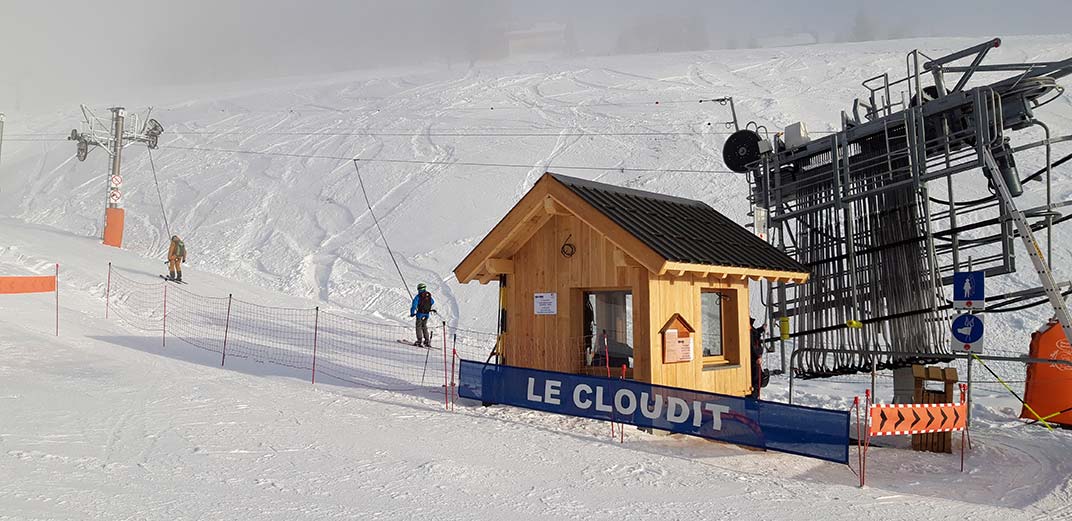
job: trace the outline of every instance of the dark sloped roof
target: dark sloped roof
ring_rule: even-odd
[[[697,264],[807,273],[807,268],[703,202],[610,185],[556,174],[549,174],[617,224],[669,261]]]

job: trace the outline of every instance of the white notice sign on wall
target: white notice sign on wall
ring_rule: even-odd
[[[557,293],[534,293],[534,305],[535,315],[557,315]]]
[[[692,362],[693,358],[693,340],[691,336],[679,337],[679,332],[675,329],[669,329],[663,332],[664,346],[664,363]]]

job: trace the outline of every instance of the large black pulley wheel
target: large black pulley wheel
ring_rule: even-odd
[[[723,152],[723,160],[727,167],[733,171],[739,173],[744,173],[749,170],[748,165],[760,160],[760,150],[759,145],[761,138],[756,132],[749,130],[741,130],[734,133],[727,139]]]

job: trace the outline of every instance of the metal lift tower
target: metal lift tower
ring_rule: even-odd
[[[121,172],[122,149],[133,143],[146,143],[149,149],[157,149],[159,136],[163,133],[163,127],[155,120],[148,117],[151,112],[151,107],[145,117],[145,124],[138,128],[138,116],[132,115],[133,124],[126,127],[126,110],[122,107],[115,107],[110,109],[112,116],[110,124],[100,119],[86,105],[81,106],[84,118],[82,131],[73,129],[68,139],[77,142],[77,157],[81,162],[87,158],[91,146],[99,147],[107,152],[111,159],[111,164],[106,195],[105,220],[102,237],[104,244],[121,248],[125,215],[121,206],[123,178]],[[134,131],[126,128],[139,129]]]
[[[1016,272],[1015,242],[1022,242],[1040,282],[1037,288],[987,298],[988,309],[1001,309],[1026,302],[1049,303],[1069,339],[1072,327],[1062,288],[1069,284],[1055,281],[1049,261],[1052,226],[1072,217],[1060,214],[1072,201],[1053,202],[1050,195],[1050,145],[1065,138],[1050,139],[1048,127],[1036,118],[1036,110],[1064,94],[1057,81],[1072,73],[1072,59],[1038,63],[984,64],[985,57],[1002,43],[998,38],[936,59],[916,49],[906,56],[906,76],[892,81],[887,73],[864,81],[868,95],[842,114],[841,131],[813,140],[799,123],[770,140],[754,128],[737,132],[728,141],[723,155],[729,168],[749,174],[753,207],[759,232],[812,270],[812,278],[806,284],[776,283],[769,289],[771,324],[788,317],[792,325],[787,335],[795,341],[791,366],[800,378],[819,377],[901,367],[948,357],[950,308],[944,287],[952,283],[953,273],[971,268],[993,276]],[[1046,147],[1046,168],[1021,178],[1015,154],[1035,147]],[[1046,203],[1024,210],[1016,204],[1025,183],[1045,182]],[[1045,130],[1045,140],[1014,147],[1012,135],[1031,126]],[[988,185],[989,196],[964,199],[964,184]],[[1044,230],[1048,241],[1044,249],[1035,235]],[[999,78],[980,85],[982,76]]]

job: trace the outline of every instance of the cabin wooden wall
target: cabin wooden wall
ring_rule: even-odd
[[[744,395],[750,391],[749,336],[749,302],[747,282],[740,279],[720,279],[715,276],[705,277],[695,274],[687,273],[681,276],[663,275],[647,275],[648,308],[642,310],[649,332],[648,341],[650,357],[646,378],[635,372],[635,378],[663,385],[734,395]],[[723,350],[734,363],[705,366],[702,354],[703,336],[706,327],[701,312],[701,291],[705,289],[722,290],[732,298],[723,302]],[[683,362],[663,364],[662,336],[659,332],[674,313],[679,313],[694,329],[694,360],[690,363]]]
[[[553,215],[512,257],[513,273],[508,275],[506,288],[507,328],[504,347],[505,362],[509,365],[567,372],[582,372],[584,368],[582,295],[585,290],[626,290],[632,292],[634,363],[632,378],[657,384],[736,395],[746,394],[750,391],[748,284],[739,278],[703,277],[689,273],[677,277],[669,275],[657,276],[643,268],[617,266],[614,257],[615,246],[605,236],[572,215]],[[736,350],[738,363],[705,368],[702,355],[701,290],[706,288],[735,290],[734,300],[724,305],[724,351]],[[694,342],[695,355],[692,363],[664,364],[660,329],[674,313],[680,313],[697,331]],[[558,293],[557,315],[534,315],[534,293]],[[568,237],[576,250],[571,257],[563,256],[561,250]]]
[[[509,365],[579,373],[583,368],[583,345],[582,341],[583,315],[582,295],[585,290],[600,289],[616,289],[632,291],[634,295],[634,316],[636,307],[636,287],[641,277],[640,268],[615,267],[613,254],[615,247],[605,236],[572,215],[554,215],[513,255],[514,274],[508,275],[506,296],[507,302],[507,333],[505,350],[506,360]],[[534,293],[554,292],[558,294],[558,315],[534,315]],[[576,252],[570,258],[563,255],[561,250],[568,237]],[[634,327],[634,346],[637,341]]]

